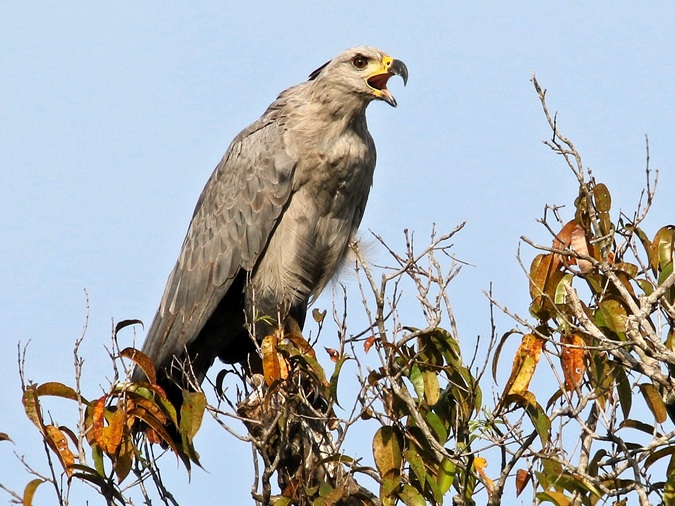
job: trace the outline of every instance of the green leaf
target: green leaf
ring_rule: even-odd
[[[599,326],[603,326],[616,333],[624,333],[626,329],[627,314],[626,310],[619,301],[611,299],[605,299],[600,304],[599,309],[596,315],[596,322]]]
[[[566,273],[561,279],[557,286],[555,291],[554,300],[555,304],[559,305],[563,305],[567,303],[567,288],[572,286],[572,282],[574,278],[574,274],[570,273]]]
[[[411,445],[410,447],[403,451],[403,459],[408,465],[414,476],[418,480],[422,487],[425,485],[427,476],[424,460],[421,458],[414,445]]]
[[[424,380],[422,372],[418,364],[413,362],[408,377],[413,385],[413,387],[417,395],[418,399],[422,399],[424,395]]]
[[[341,407],[339,403],[338,398],[337,392],[340,373],[343,365],[350,357],[344,354],[339,357],[332,375],[330,381],[330,397],[337,405]]]
[[[563,494],[564,493],[553,491],[544,491],[536,494],[537,499],[542,502],[545,501],[550,502],[559,506],[570,506],[572,500]]]
[[[449,490],[452,485],[454,481],[456,471],[456,467],[454,463],[445,457],[441,462],[438,468],[438,474],[437,483],[439,490],[441,494],[445,494]]]
[[[425,417],[430,427],[431,427],[435,434],[439,443],[444,444],[447,440],[448,434],[447,429],[442,421],[438,415],[432,411],[426,413]]]
[[[408,506],[426,506],[426,501],[422,495],[413,487],[411,485],[406,484],[403,485],[403,489],[399,494],[400,499]]]
[[[624,368],[618,365],[612,368],[612,372],[614,376],[621,408],[624,419],[629,417],[632,404],[632,389]]]
[[[183,402],[181,406],[180,429],[181,433],[186,436],[188,440],[192,440],[198,431],[201,425],[206,406],[206,398],[203,392],[193,392],[183,391]]]

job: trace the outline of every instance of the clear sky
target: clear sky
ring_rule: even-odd
[[[569,205],[563,213],[569,219],[577,184],[562,162],[540,142],[551,137],[530,80],[533,71],[548,92],[550,109],[558,112],[558,128],[575,142],[588,166],[612,191],[615,207],[632,214],[644,181],[645,134],[649,134],[652,168],[661,170],[657,199],[646,227],[650,233],[674,220],[672,199],[675,188],[675,64],[675,10],[670,2],[499,2],[374,2],[89,2],[0,3],[0,380],[0,432],[8,432],[16,444],[0,443],[0,482],[20,490],[29,479],[11,453],[15,450],[44,472],[44,460],[35,431],[23,414],[16,364],[17,342],[28,342],[27,377],[37,382],[55,380],[72,384],[72,345],[85,324],[85,288],[90,297],[90,318],[85,344],[85,395],[98,396],[109,369],[106,353],[112,322],[135,317],[149,323],[175,261],[197,197],[212,170],[237,132],[257,118],[280,91],[305,79],[310,72],[350,45],[375,45],[407,63],[411,75],[406,89],[394,78],[389,86],[400,104],[396,110],[377,102],[368,109],[369,127],[378,147],[378,167],[362,230],[372,229],[397,246],[406,227],[425,240],[433,224],[445,232],[466,219],[468,227],[454,239],[456,256],[469,263],[451,289],[463,345],[489,333],[488,306],[482,292],[492,281],[496,298],[521,314],[527,313],[527,284],[515,258],[520,235],[549,241],[536,223],[546,203]],[[207,472],[195,470],[190,484],[182,469],[172,476],[174,493],[185,504],[214,504],[228,494],[228,504],[250,504],[250,449],[210,423],[196,441]],[[47,488],[38,491],[36,504],[52,504]],[[500,333],[514,325],[500,316]],[[366,441],[360,455],[371,453]]]

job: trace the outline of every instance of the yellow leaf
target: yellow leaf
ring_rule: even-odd
[[[664,402],[661,396],[655,386],[648,383],[638,385],[639,387],[647,405],[654,415],[657,422],[662,423],[666,421],[667,417],[667,410]]]
[[[488,465],[487,460],[482,457],[477,457],[474,459],[473,466],[474,468],[479,475],[482,481],[486,487],[488,494],[491,494],[494,489],[494,484],[492,480],[485,474],[484,470]]]
[[[272,334],[264,338],[261,344],[261,350],[263,358],[263,371],[265,380],[268,386],[280,379],[286,379],[288,376],[288,369],[284,357],[277,351],[278,339],[276,335]]]
[[[521,344],[516,353],[513,363],[511,375],[505,388],[504,396],[511,394],[524,394],[528,389],[529,385],[538,363],[543,345],[545,340],[532,334],[527,334],[523,336]]]
[[[402,461],[402,438],[399,430],[393,426],[382,426],[376,433],[373,439],[372,446],[374,461],[381,476],[383,477],[391,473],[395,475],[399,475]]]
[[[25,487],[23,496],[22,501],[23,506],[32,506],[33,501],[33,497],[38,486],[42,484],[45,480],[37,478],[30,481]]]
[[[46,437],[50,447],[54,450],[62,464],[68,476],[71,476],[72,472],[71,466],[76,462],[73,454],[68,447],[68,442],[65,436],[61,430],[53,425],[46,425],[45,427]]]

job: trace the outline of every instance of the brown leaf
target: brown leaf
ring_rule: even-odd
[[[581,256],[588,257],[593,256],[593,249],[591,245],[587,240],[585,230],[576,221],[572,220],[565,225],[553,241],[553,249],[561,250],[565,250],[569,249]],[[578,265],[580,271],[583,273],[589,272],[592,268],[592,264],[589,260],[582,258],[577,258],[572,255],[566,255],[556,254],[567,266]]]
[[[70,468],[75,462],[75,458],[68,446],[68,442],[65,436],[61,430],[53,425],[46,425],[45,427],[46,437],[49,445],[59,458],[68,476],[72,476],[72,469]]]
[[[114,331],[114,336],[116,337],[119,331],[128,326],[139,324],[144,328],[143,323],[141,320],[137,319],[128,319],[120,321],[116,325]]]
[[[339,352],[336,350],[332,348],[324,347],[330,358],[335,364],[339,361]]]
[[[531,474],[526,470],[522,469],[518,469],[516,473],[516,495],[519,496],[522,492],[529,482],[531,478]]]
[[[364,349],[365,353],[368,353],[371,348],[375,343],[376,339],[375,336],[369,336],[364,342]]]
[[[1,432],[0,433],[0,441],[8,441],[13,442],[13,441],[9,436],[7,433]]]
[[[585,372],[585,343],[581,337],[577,334],[568,335],[564,333],[561,337],[561,342],[563,346],[560,358],[562,368],[565,380],[565,389],[568,391],[574,391],[580,383]],[[564,345],[571,345],[572,347]]]
[[[120,352],[120,356],[132,360],[141,368],[151,384],[156,384],[156,371],[154,365],[147,355],[143,354],[142,352],[131,347],[128,347]]]

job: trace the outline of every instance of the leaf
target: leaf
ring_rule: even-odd
[[[75,390],[59,382],[47,382],[37,387],[36,392],[37,396],[56,396],[77,401],[79,401],[81,398]],[[83,402],[87,402],[82,399]]]
[[[639,430],[651,436],[654,435],[655,426],[654,426],[638,420],[630,419],[624,419],[619,425],[620,428],[625,428],[623,427]]]
[[[506,342],[508,337],[514,334],[516,334],[519,332],[512,330],[503,334],[495,350],[494,356],[492,362],[492,368],[491,368],[493,380],[498,384],[497,375],[497,368],[502,349]]]
[[[13,441],[9,436],[7,433],[1,432],[0,433],[0,441],[9,441],[13,443]]]
[[[120,352],[120,357],[128,358],[137,364],[137,365],[144,373],[147,378],[149,383],[156,384],[156,371],[154,365],[147,355],[136,349],[131,347],[127,347]]]
[[[574,391],[579,386],[585,372],[585,343],[581,337],[577,334],[568,335],[564,333],[561,338],[562,349],[560,359],[565,381],[565,389],[568,391]]]
[[[606,185],[599,183],[593,187],[593,193],[594,201],[601,227],[601,234],[606,235],[612,231],[612,226],[609,212],[611,209],[611,196],[606,186]]]
[[[444,458],[441,462],[438,468],[438,473],[437,484],[439,491],[441,495],[445,494],[450,488],[454,481],[456,471],[456,467],[454,463],[450,460],[448,458]]]
[[[671,459],[675,458],[675,446],[669,446],[655,451],[650,453],[648,457],[645,460],[644,464],[644,468],[647,469],[656,462],[664,457],[671,456]]]
[[[200,428],[202,423],[203,417],[206,407],[206,395],[202,392],[195,392],[183,391],[183,402],[181,406],[180,427],[181,434],[186,436],[188,441],[192,441]]]
[[[330,358],[334,363],[338,363],[339,357],[340,357],[339,353],[336,349],[325,347],[324,347]]]
[[[440,395],[440,389],[439,384],[438,377],[436,372],[431,370],[425,369],[423,373],[424,392],[427,402],[430,406],[434,406],[438,402]]]
[[[426,506],[427,503],[423,496],[413,487],[407,484],[403,484],[403,490],[399,494],[400,499],[408,506]]]
[[[492,480],[485,474],[484,470],[488,465],[487,460],[482,457],[476,457],[473,462],[473,466],[481,478],[486,487],[488,494],[491,494],[494,489],[494,484]]]
[[[550,491],[541,492],[536,494],[536,498],[542,501],[548,501],[559,506],[571,506],[571,499],[564,495],[563,493],[549,490]]]
[[[115,337],[117,337],[118,332],[124,328],[132,325],[139,324],[144,328],[143,322],[141,320],[137,319],[127,319],[119,322],[115,325],[114,334]]]
[[[106,447],[105,443],[102,440],[104,424],[105,406],[107,395],[104,395],[96,401],[93,411],[91,430],[91,437],[94,442],[105,451]]]
[[[631,384],[623,367],[616,365],[618,366],[612,368],[612,373],[614,377],[623,417],[626,419],[630,416],[630,411],[632,406],[633,394]]]
[[[541,320],[547,320],[550,316],[550,312],[555,310],[552,301],[555,295],[555,290],[562,279],[565,273],[562,269],[562,264],[557,255],[551,254],[540,254],[534,258],[530,270],[530,293],[532,300],[530,311],[534,316]]]
[[[596,322],[598,326],[605,327],[618,334],[626,332],[627,311],[619,301],[611,299],[605,299],[600,303],[598,312],[596,314]]]
[[[427,478],[426,469],[424,461],[420,456],[415,446],[412,445],[403,451],[403,459],[408,464],[410,469],[419,482],[422,487],[424,487]]]
[[[434,432],[437,437],[439,443],[443,444],[447,441],[448,437],[447,429],[438,415],[432,411],[428,411],[425,416],[427,422]]]
[[[414,362],[409,371],[408,377],[412,383],[416,394],[419,399],[423,398],[425,386],[424,385],[424,380],[422,372],[418,364]]]
[[[70,468],[75,462],[75,458],[68,446],[68,441],[61,430],[53,425],[45,425],[46,438],[50,447],[57,455],[62,465],[68,476],[71,476],[72,472]]]
[[[653,414],[658,423],[662,423],[666,421],[667,417],[667,412],[665,404],[657,389],[654,385],[647,383],[638,385],[648,407]]]
[[[126,435],[119,447],[119,452],[114,465],[114,471],[120,484],[128,475],[132,468],[134,453],[134,447],[130,435]]]
[[[555,238],[553,242],[553,249],[560,250],[570,250],[582,257],[591,257],[593,248],[588,241],[584,228],[574,220],[566,224]],[[592,268],[592,264],[587,258],[578,258],[573,255],[555,254],[568,266],[577,265],[582,273],[588,273]]]
[[[34,495],[38,486],[45,482],[45,480],[38,478],[32,480],[28,483],[24,489],[23,497],[22,498],[22,502],[23,506],[32,506],[33,500]]]
[[[376,340],[375,336],[369,336],[364,342],[364,350],[366,354],[367,354],[373,345],[375,344]]]
[[[118,408],[113,414],[107,427],[103,427],[98,442],[103,450],[110,455],[116,454],[122,439],[126,422],[126,410]]]
[[[543,345],[546,340],[533,334],[525,334],[523,338],[514,358],[511,375],[505,388],[504,395],[515,394],[524,394],[528,389],[529,385],[538,363]]]
[[[601,183],[597,183],[593,189],[593,194],[597,211],[604,213],[611,211],[611,197],[610,193],[605,184]]]
[[[324,320],[327,314],[327,310],[320,311],[317,307],[312,310],[312,316],[316,323],[317,323],[321,324]]]
[[[668,264],[672,264],[673,260],[673,252],[675,240],[675,226],[669,225],[661,228],[656,234],[652,244],[654,260],[654,268],[658,268],[662,271]]]
[[[35,385],[28,385],[24,391],[22,399],[25,411],[28,417],[36,426],[43,435],[44,433],[44,424],[42,419],[40,406]]]
[[[402,462],[402,453],[403,439],[399,429],[394,426],[382,426],[375,434],[372,443],[372,449],[375,464],[381,476],[384,477],[390,473],[399,474]]]
[[[263,372],[265,380],[268,386],[281,379],[286,379],[288,376],[288,369],[285,358],[277,351],[278,339],[276,335],[272,334],[264,338],[261,344],[261,348],[263,364]]]
[[[516,496],[518,497],[523,491],[531,479],[531,473],[524,469],[518,469],[516,473],[515,486],[516,484]]]
[[[336,364],[335,368],[331,376],[330,381],[330,397],[339,407],[340,405],[338,399],[338,386],[340,375],[341,369],[344,364],[349,358],[345,354],[339,358]]]

